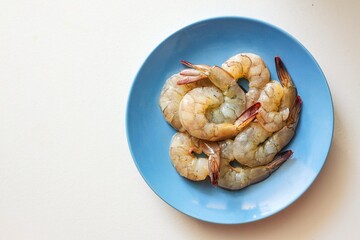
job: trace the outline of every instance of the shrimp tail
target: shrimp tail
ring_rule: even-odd
[[[286,161],[292,156],[293,152],[292,150],[288,150],[278,154],[273,161],[268,164],[267,166],[272,172],[276,170]]]
[[[202,76],[202,74],[201,74],[197,76],[187,76],[183,74],[185,73],[181,72],[180,71],[180,75],[184,77],[176,83],[178,84],[176,85],[183,85],[199,81],[200,80],[207,78],[207,76]]]
[[[219,163],[220,159],[219,159],[215,156],[210,156],[209,159],[209,172],[210,180],[212,184],[212,185],[217,186],[218,184],[219,175],[220,169]]]
[[[191,69],[185,69],[179,72],[182,77],[182,79],[177,82],[178,85],[182,85],[191,83],[204,79],[208,78],[208,76],[203,72],[206,70],[205,66],[199,65],[195,65],[185,60],[181,60],[180,62],[184,65],[190,68]]]
[[[235,122],[235,125],[237,125],[237,128],[240,129],[244,128],[247,125],[252,121],[254,120],[261,106],[261,103],[257,102],[244,111]]]
[[[201,146],[204,153],[209,156],[208,161],[209,174],[211,182],[214,186],[218,185],[219,174],[220,170],[220,147],[218,143],[216,142],[205,141],[201,141]]]
[[[300,96],[297,96],[290,112],[287,122],[287,126],[289,126],[296,125],[298,121],[301,108],[302,104],[302,100]]]
[[[282,85],[286,87],[293,86],[294,86],[294,84],[290,75],[285,66],[283,62],[279,56],[276,56],[275,58],[275,62],[277,74],[280,81]]]
[[[194,64],[188,61],[184,60],[180,60],[181,63],[186,66],[190,68],[201,72],[205,72],[209,70],[210,66],[206,65],[198,64]]]

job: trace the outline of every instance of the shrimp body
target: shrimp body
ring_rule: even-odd
[[[292,155],[292,151],[290,150],[276,156],[274,160],[269,163],[265,165],[254,167],[249,167],[239,166],[233,167],[230,163],[234,160],[233,151],[234,146],[232,140],[227,140],[219,143],[221,150],[221,156],[220,173],[219,177],[218,186],[230,190],[238,190],[259,182],[267,178],[285,162]]]
[[[180,120],[178,111],[180,102],[185,94],[191,90],[197,87],[206,86],[212,86],[211,82],[207,79],[203,79],[195,82],[183,85],[179,85],[176,83],[184,78],[179,74],[174,74],[168,79],[162,89],[159,100],[159,104],[163,115],[165,119],[173,128],[182,132],[185,130],[182,126]]]
[[[289,114],[289,116],[284,127],[275,133],[270,132],[263,128],[261,124],[257,122],[253,122],[246,127],[243,131],[238,134],[234,140],[233,155],[237,162],[250,167],[254,167],[267,164],[273,160],[274,156],[286,146],[294,136],[299,119],[302,101],[300,97],[297,97],[294,105]]]
[[[182,176],[190,180],[195,181],[200,181],[204,180],[209,176],[213,184],[216,185],[217,183],[220,161],[220,149],[217,143],[211,142],[204,142],[196,138],[191,136],[185,132],[181,133],[177,132],[173,137],[170,146],[170,158],[173,165],[178,173]],[[200,154],[203,153],[207,154],[209,156],[208,158],[202,157],[197,157],[194,153]]]
[[[256,117],[258,121],[250,124],[243,131],[238,134],[234,140],[234,146],[233,150],[234,157],[238,163],[251,167],[267,164],[272,161],[275,155],[284,147],[288,144],[293,137],[299,120],[302,102],[301,98],[297,96],[297,92],[289,74],[279,57],[275,57],[275,61],[278,75],[283,87],[277,81],[271,81],[266,84],[258,100],[262,104]]]
[[[221,91],[214,87],[203,87],[201,88],[195,88],[186,94],[180,103],[179,110],[180,121],[183,127],[193,136],[204,140],[215,141],[235,136],[241,129],[237,126],[233,124],[234,120],[222,122],[223,118],[215,113],[220,112],[213,110],[221,108],[224,101]]]
[[[297,96],[297,91],[293,81],[292,80],[283,63],[279,57],[275,57],[275,63],[278,76],[281,83],[275,81],[271,81],[267,83],[262,91],[258,100],[262,105],[257,118],[260,123],[267,131],[271,132],[275,132],[279,130],[286,125],[286,121],[289,115],[290,109],[293,105]]]
[[[233,78],[237,80],[241,78],[245,78],[249,83],[249,89],[246,95],[246,106],[248,107],[254,104],[258,100],[261,91],[264,86],[269,82],[270,78],[270,73],[266,65],[260,56],[252,53],[240,53],[228,59],[226,62],[222,64],[222,68],[231,74]]]
[[[199,181],[204,180],[208,175],[213,185],[217,185],[220,165],[220,148],[217,142],[207,141],[199,139],[186,132],[178,132],[173,137],[170,146],[170,158],[174,167],[180,175],[194,181]],[[256,104],[245,111],[235,122],[242,128],[249,124],[255,117],[260,106]],[[194,153],[200,154],[205,153],[209,158],[197,157]]]
[[[186,94],[181,101],[179,107],[179,111],[180,121],[183,127],[193,136],[204,140],[215,141],[221,140],[227,138],[233,137],[242,129],[238,126],[234,125],[234,121],[245,111],[245,92],[239,86],[230,74],[221,68],[216,66],[198,65],[194,65],[185,61],[181,62],[192,69],[183,70],[180,74],[184,76],[183,80],[178,82],[178,84],[186,84],[207,78],[213,83],[215,87],[202,87],[193,89]]]

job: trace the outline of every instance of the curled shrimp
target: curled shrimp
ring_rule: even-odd
[[[260,123],[267,131],[271,132],[275,132],[279,130],[284,126],[289,115],[290,109],[293,105],[295,101],[297,95],[297,91],[295,86],[289,74],[280,58],[281,57],[275,57],[275,61],[277,73],[281,84],[276,81],[271,81],[265,85],[265,86],[259,97],[258,101],[261,102],[262,106],[257,117],[257,119]]]
[[[259,182],[267,178],[276,170],[287,160],[289,159],[293,152],[289,150],[277,155],[271,162],[265,165],[254,167],[236,166],[232,166],[231,163],[234,159],[233,152],[233,144],[232,140],[227,140],[219,143],[221,150],[221,156],[220,173],[219,177],[218,186],[230,190],[238,190]]]
[[[270,132],[263,128],[259,122],[251,122],[243,131],[238,134],[234,140],[233,155],[237,162],[246,166],[253,167],[268,164],[280,150],[287,145],[294,136],[298,122],[302,103],[300,96],[298,96],[289,114],[289,116],[284,127],[275,133]]]
[[[205,179],[209,176],[213,185],[217,185],[220,163],[220,148],[217,142],[205,141],[192,136],[186,132],[178,132],[173,137],[170,146],[170,158],[174,167],[180,175],[194,181],[201,181]],[[237,121],[241,122],[243,127],[249,124],[255,117],[260,106],[257,105],[248,109],[242,114],[240,116]],[[205,153],[209,158],[199,157],[194,154],[194,153],[198,154]]]
[[[195,181],[200,181],[205,180],[209,176],[213,185],[217,185],[220,162],[220,148],[216,142],[206,142],[191,136],[186,132],[181,133],[179,132],[173,136],[170,146],[170,158],[173,165],[178,173],[182,176],[190,180]],[[201,157],[197,157],[196,154],[200,154],[205,153],[209,158]]]
[[[237,83],[228,72],[217,66],[195,65],[187,61],[181,60],[182,63],[189,68],[182,71],[180,73],[184,78],[176,83],[180,85],[192,83],[208,79],[212,82],[214,87],[206,89],[212,93],[205,93],[206,96],[213,96],[219,99],[219,102],[214,106],[209,107],[206,114],[208,119],[212,122],[219,123],[231,123],[235,121],[245,109],[245,93],[241,87]]]
[[[258,100],[262,104],[256,117],[258,121],[252,123],[240,133],[236,137],[234,141],[234,158],[241,164],[251,167],[268,164],[281,149],[288,144],[295,134],[296,127],[299,119],[302,102],[301,98],[297,96],[297,92],[292,80],[280,58],[276,56],[275,60],[278,76],[284,87],[275,81],[270,81],[264,88]]]
[[[214,97],[216,92],[214,88],[207,88],[197,88],[189,92],[183,99],[180,105],[179,111],[180,113],[180,119],[182,124],[191,135],[200,139],[211,141],[217,141],[234,137],[250,122],[256,117],[256,113],[261,104],[257,103],[244,112],[247,118],[240,118],[233,123],[218,123],[210,122],[206,116],[206,111],[208,107],[216,106],[218,102],[218,98]]]
[[[246,94],[246,107],[250,106],[257,102],[261,91],[265,85],[269,82],[270,78],[270,73],[266,65],[260,56],[252,53],[240,53],[230,58],[224,63],[222,64],[222,68],[231,74],[233,78],[237,80],[241,78],[245,78],[249,83],[249,88]]]
[[[181,85],[179,85],[176,83],[184,78],[178,73],[168,78],[162,89],[159,100],[159,104],[163,115],[165,119],[173,128],[182,132],[185,130],[182,126],[180,120],[178,112],[180,102],[185,94],[191,90],[197,87],[208,86],[212,86],[211,82],[207,79],[203,79],[192,83]]]
[[[194,65],[185,61],[181,62],[192,69],[185,70],[180,73],[186,77],[183,80],[178,82],[178,84],[186,84],[197,81],[201,79],[207,78],[217,87],[202,87],[193,89],[186,94],[180,102],[179,111],[180,121],[182,125],[190,135],[203,140],[216,141],[236,136],[245,125],[240,121],[234,122],[244,110],[245,106],[245,94],[230,74],[221,68],[216,66],[198,65]],[[246,111],[251,117],[255,111],[259,108],[259,104],[254,104]]]

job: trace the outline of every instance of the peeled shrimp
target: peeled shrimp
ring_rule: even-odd
[[[234,160],[233,151],[234,144],[233,146],[232,140],[225,140],[227,141],[220,142],[221,154],[220,174],[218,184],[218,186],[229,190],[238,190],[259,182],[267,178],[276,170],[287,160],[289,159],[292,154],[291,150],[286,151],[276,156],[274,160],[269,163],[265,165],[260,166],[251,168],[249,167],[239,166],[233,167],[230,163]]]
[[[293,105],[295,101],[297,95],[297,91],[295,86],[292,80],[283,63],[279,57],[275,57],[275,61],[277,73],[282,86],[276,81],[271,81],[267,83],[262,91],[258,100],[262,105],[257,116],[257,119],[260,123],[267,131],[271,132],[275,132],[279,130],[284,126],[289,115],[290,109]]]
[[[230,58],[224,63],[222,64],[222,68],[231,74],[233,78],[237,80],[241,78],[245,78],[249,83],[249,88],[246,94],[246,107],[250,106],[257,102],[261,91],[265,85],[269,82],[270,78],[270,73],[266,65],[260,56],[252,53],[240,53]]]
[[[238,134],[234,140],[233,155],[237,162],[246,166],[253,167],[268,164],[281,149],[288,144],[295,134],[296,127],[299,119],[302,101],[299,96],[295,99],[295,103],[291,110],[285,126],[277,132],[272,133],[263,128],[261,124],[257,122],[250,123],[243,131]]]
[[[197,81],[201,79],[207,78],[217,87],[204,87],[196,88],[188,92],[183,98],[180,103],[179,110],[180,121],[183,127],[193,136],[204,140],[215,141],[233,137],[237,135],[244,126],[241,124],[233,123],[245,109],[245,94],[230,74],[221,68],[216,66],[211,67],[206,65],[194,65],[188,62],[184,61],[182,62],[193,69],[183,70],[180,74],[184,76],[183,80],[178,82],[178,84],[186,84]],[[248,110],[251,112],[258,106]]]
[[[196,181],[204,180],[208,176],[209,176],[213,185],[217,185],[220,163],[220,148],[217,142],[205,141],[192,136],[186,132],[178,132],[173,137],[170,146],[170,158],[174,167],[180,175],[191,180]],[[255,118],[257,111],[260,106],[257,103],[256,105],[247,110],[239,117],[237,121],[241,122],[243,127],[249,124]],[[209,158],[197,157],[194,153],[200,154],[205,153]]]
[[[217,123],[234,122],[245,109],[245,92],[241,89],[237,83],[228,72],[219,67],[215,66],[210,67],[206,65],[195,65],[189,62],[185,61],[180,61],[185,65],[190,68],[182,71],[180,73],[184,78],[176,83],[180,85],[192,83],[206,79],[210,80],[216,88],[211,88],[216,90],[209,95],[214,94],[219,100],[219,107],[214,106],[208,109],[207,113],[207,117],[211,121]]]
[[[174,74],[168,79],[162,89],[159,100],[159,104],[164,117],[167,122],[175,129],[181,131],[181,132],[185,130],[182,126],[180,120],[178,112],[180,102],[184,95],[191,90],[197,87],[208,86],[212,86],[211,82],[207,79],[203,79],[195,82],[183,85],[179,85],[176,83],[184,78],[179,74]]]
[[[191,136],[187,132],[181,133],[177,132],[173,137],[170,146],[170,158],[174,167],[179,174],[184,177],[191,180],[196,181],[200,181],[205,180],[208,175],[215,186],[217,183],[220,161],[220,148],[216,142],[209,142],[203,141]],[[209,158],[201,157],[197,157],[194,153],[200,154],[205,153]]]

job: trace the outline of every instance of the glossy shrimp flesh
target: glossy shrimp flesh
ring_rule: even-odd
[[[207,141],[191,136],[188,132],[178,132],[173,137],[170,146],[170,158],[174,167],[180,175],[194,181],[203,181],[208,175],[213,185],[217,185],[220,165],[220,148],[217,142]],[[250,123],[256,116],[260,104],[255,104],[254,106],[246,111],[237,119],[236,123],[244,127]],[[209,158],[199,157],[195,154],[205,153]]]
[[[173,165],[178,173],[182,176],[190,180],[195,181],[200,181],[204,180],[209,176],[211,181],[213,185],[217,185],[219,169],[220,165],[220,148],[216,142],[211,142],[203,141],[191,136],[186,132],[181,133],[177,132],[173,137],[170,146],[170,158]],[[200,154],[202,153],[206,154],[208,157],[199,157],[195,154]]]
[[[287,160],[289,159],[292,154],[292,150],[289,150],[279,154],[268,164],[255,167],[237,166],[232,166],[231,163],[234,159],[233,152],[233,148],[234,146],[232,140],[227,140],[219,143],[221,150],[221,156],[220,173],[219,177],[218,186],[230,190],[238,190],[259,182],[267,178],[276,170]]]
[[[182,71],[181,70],[180,75],[184,76],[182,80],[178,81],[177,85],[189,84],[208,79],[212,82],[214,87],[209,91],[211,91],[210,95],[214,94],[215,97],[219,99],[219,103],[212,107],[208,109],[207,113],[207,117],[212,121],[216,123],[233,122],[236,120],[245,109],[245,93],[241,87],[237,83],[228,72],[217,66],[195,65],[187,61],[182,60],[182,63],[189,68]],[[207,92],[205,95],[209,95]]]
[[[270,132],[263,128],[261,124],[257,122],[250,123],[243,131],[238,134],[234,140],[233,154],[236,161],[243,165],[254,167],[267,164],[273,160],[274,156],[286,146],[294,136],[299,119],[302,102],[301,98],[298,96],[289,114],[289,116],[284,127],[275,133]]]
[[[212,86],[212,83],[208,79],[204,79],[191,83],[182,85],[178,85],[177,82],[183,79],[183,76],[179,74],[175,74],[168,78],[163,87],[160,95],[159,102],[160,108],[165,119],[173,128],[181,132],[185,130],[182,126],[180,120],[178,111],[179,109],[180,102],[186,93],[193,89],[197,87]]]
[[[258,101],[261,102],[262,106],[257,117],[257,119],[260,123],[267,131],[271,132],[275,132],[279,130],[284,126],[289,115],[290,109],[293,105],[297,96],[297,91],[294,83],[280,58],[281,57],[275,57],[275,63],[278,76],[281,83],[275,81],[271,81],[265,85],[265,86],[259,97]]]
[[[219,93],[217,89],[204,87],[194,89],[187,94],[180,103],[179,112],[181,122],[185,129],[193,136],[200,139],[211,141],[218,141],[234,137],[250,122],[255,118],[257,112],[260,107],[260,104],[256,103],[244,112],[244,116],[248,116],[248,118],[238,118],[244,121],[237,120],[233,123],[219,123],[212,121],[208,117],[207,110],[219,106]]]
[[[180,103],[179,110],[180,121],[183,127],[193,136],[204,140],[215,141],[233,137],[242,129],[243,125],[233,123],[245,109],[245,94],[230,74],[221,68],[216,66],[198,65],[194,65],[186,61],[181,62],[192,69],[183,70],[180,74],[184,75],[184,79],[178,82],[178,84],[188,84],[206,78],[208,78],[216,87],[206,87],[196,88],[188,92],[183,98]],[[246,111],[252,112],[257,111],[258,105],[254,105]]]
[[[252,105],[257,102],[261,91],[265,85],[269,82],[270,78],[270,73],[265,63],[260,56],[252,53],[240,53],[230,58],[224,63],[222,64],[222,68],[231,74],[233,78],[237,80],[241,78],[245,78],[249,83],[249,88],[246,94],[246,106],[248,107]]]

